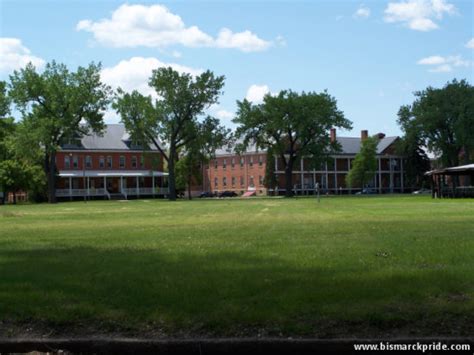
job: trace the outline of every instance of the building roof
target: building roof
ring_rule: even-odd
[[[356,154],[360,151],[361,141],[361,137],[337,137],[337,140],[341,147],[342,148],[340,154]],[[398,138],[396,135],[391,137],[385,137],[379,140],[377,148],[377,154],[383,154],[384,151],[395,142]]]
[[[360,151],[361,141],[361,137],[336,137],[337,141],[341,146],[341,152],[337,154],[355,155]],[[383,154],[385,150],[395,142],[398,138],[396,135],[391,137],[383,137],[379,142],[377,149],[377,154]],[[234,146],[227,146],[216,150],[216,156],[229,155],[235,154]],[[244,153],[248,154],[260,152],[266,152],[266,150],[257,149],[256,145],[252,143]],[[242,142],[238,141],[237,143]]]
[[[81,146],[69,145],[63,145],[63,149],[98,150],[143,150],[143,148],[131,146],[130,134],[125,130],[125,126],[122,124],[107,124],[102,136],[94,133],[90,135],[84,136],[81,140]],[[153,144],[148,150],[156,151],[157,149]]]
[[[425,175],[461,175],[470,173],[474,173],[474,164],[468,164],[466,165],[458,166],[445,168],[443,169],[432,170],[425,173]]]

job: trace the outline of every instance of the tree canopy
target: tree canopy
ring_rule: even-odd
[[[136,91],[129,93],[119,90],[113,106],[120,115],[123,122],[134,138],[146,145],[154,145],[162,154],[168,165],[169,179],[169,200],[176,200],[176,162],[178,161],[180,152],[193,151],[199,139],[203,124],[200,120],[209,106],[218,102],[218,98],[224,83],[224,76],[216,76],[210,71],[206,71],[194,77],[190,74],[178,72],[169,67],[153,70],[152,75],[148,83],[150,87],[154,88],[158,98],[154,100],[150,97],[144,96]],[[214,142],[219,138],[211,133],[216,131],[219,121],[207,121],[207,124],[217,123],[210,132],[209,142]],[[211,147],[216,143],[210,143]]]
[[[256,144],[258,148],[270,150],[279,157],[284,166],[286,184],[285,193],[288,197],[292,196],[293,186],[292,174],[295,161],[303,157],[311,158],[315,165],[326,159],[331,152],[336,152],[339,148],[336,142],[330,143],[330,128],[336,128],[350,129],[352,124],[337,107],[336,99],[325,91],[321,93],[309,92],[297,93],[290,90],[285,90],[274,96],[267,94],[264,99],[262,104],[255,104],[245,99],[237,102],[238,107],[237,116],[234,121],[237,125],[236,136],[244,141],[239,149],[244,149],[250,144]]]
[[[346,182],[349,187],[365,187],[365,185],[373,179],[377,169],[377,161],[376,157],[378,142],[379,142],[377,137],[368,137],[362,141],[360,151],[356,155],[351,169],[346,177]]]
[[[402,106],[398,114],[398,121],[403,130],[411,135],[416,135],[420,143],[440,156],[441,164],[445,166],[456,166],[461,162],[465,163],[472,162],[474,158],[474,87],[465,80],[459,81],[455,79],[441,88],[435,88],[431,87],[415,93],[416,100],[410,105]]]
[[[92,132],[99,133],[104,129],[103,115],[110,102],[110,88],[101,82],[100,73],[101,65],[92,63],[87,67],[79,67],[76,72],[71,72],[65,65],[53,61],[47,64],[43,72],[39,73],[33,65],[29,64],[24,68],[13,73],[10,77],[10,96],[22,114],[22,123],[25,128],[25,132],[35,132],[29,136],[37,139],[37,146],[41,147],[44,163],[44,168],[48,178],[48,198],[50,202],[55,202],[55,178],[56,174],[55,155],[62,142],[69,139],[76,139]]]

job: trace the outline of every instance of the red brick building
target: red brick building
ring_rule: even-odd
[[[102,136],[93,134],[76,141],[65,142],[55,158],[59,174],[56,193],[58,198],[68,199],[88,197],[109,199],[115,197],[121,198],[163,196],[167,194],[166,181],[167,174],[163,170],[163,156],[155,149],[145,149],[131,140],[123,125],[108,125]],[[230,147],[216,151],[216,157],[202,167],[203,183],[192,188],[192,195],[198,195],[202,192],[218,193],[224,191],[233,191],[240,195],[250,190],[260,195],[285,193],[285,179],[282,161],[275,157],[271,157],[274,168],[272,173],[277,184],[276,188],[269,187],[265,180],[267,167],[267,153],[252,147],[240,155]],[[337,137],[334,128],[331,132],[331,140],[337,140],[342,149],[327,162],[316,168],[311,165],[309,158],[302,159],[297,163],[293,172],[293,189],[296,194],[313,194],[317,183],[322,192],[336,194],[353,193],[361,189],[351,189],[346,186],[345,179],[360,148],[361,143],[368,135],[368,131],[362,131],[360,137]],[[395,143],[399,137],[386,137],[382,134],[378,134],[379,142],[377,150],[378,168],[372,182],[365,187],[379,193],[404,192],[403,174],[403,160],[395,152]]]
[[[203,182],[202,191],[217,193],[224,191],[233,191],[239,194],[249,191],[254,191],[258,194],[276,193],[282,195],[285,191],[285,178],[282,161],[274,156],[274,169],[273,173],[277,182],[277,187],[274,192],[265,185],[266,166],[268,157],[265,151],[258,151],[254,146],[241,155],[236,154],[232,148],[217,150],[215,159],[203,167]],[[336,137],[336,129],[331,129],[331,139],[338,141],[342,148],[340,153],[333,155],[329,161],[318,168],[312,167],[308,158],[302,159],[296,164],[293,174],[294,193],[299,194],[307,194],[314,193],[316,184],[319,184],[320,189],[324,192],[336,194],[351,193],[361,190],[347,188],[345,180],[355,157],[359,151],[362,140],[368,137],[368,132],[363,130],[360,137]],[[377,150],[377,157],[378,167],[373,181],[365,186],[375,192],[383,193],[404,192],[403,169],[403,160],[395,152],[395,143],[399,137],[387,137],[383,134],[378,134],[379,142]],[[194,193],[201,192],[195,188]]]
[[[145,196],[163,196],[168,192],[164,185],[167,174],[163,172],[163,156],[155,149],[146,149],[131,140],[123,125],[113,124],[107,126],[103,135],[92,134],[79,139],[66,142],[62,145],[61,149],[56,155],[56,162],[58,173],[56,197],[68,199],[88,197],[93,198],[106,198],[110,199],[114,197],[125,198]]]

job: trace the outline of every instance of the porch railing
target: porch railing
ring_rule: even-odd
[[[102,188],[92,188],[88,190],[86,189],[56,189],[56,197],[72,197],[95,196],[105,196],[110,199],[110,193],[106,189]],[[127,198],[127,196],[136,196],[143,195],[150,196],[154,194],[157,195],[165,195],[169,193],[169,189],[167,188],[156,187],[153,193],[153,188],[147,188],[126,188],[122,189],[121,193]]]
[[[125,188],[121,190],[125,193],[125,194],[133,196],[142,195],[152,195],[154,194],[159,195],[168,194],[168,188],[158,188],[158,187],[154,189],[150,187],[145,187],[141,188]]]
[[[57,189],[56,192],[56,196],[59,197],[65,197],[90,196],[106,196],[107,194],[106,190],[103,188],[92,188],[90,189]]]

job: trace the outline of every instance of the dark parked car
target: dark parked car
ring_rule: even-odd
[[[232,191],[224,191],[219,194],[219,196],[220,198],[225,197],[234,197],[238,196],[237,193],[236,193]]]
[[[200,198],[207,198],[216,197],[216,195],[214,193],[210,192],[203,192],[200,194]]]
[[[375,194],[377,193],[376,189],[370,188],[366,188],[362,189],[362,191],[357,192],[356,195],[367,194]]]

